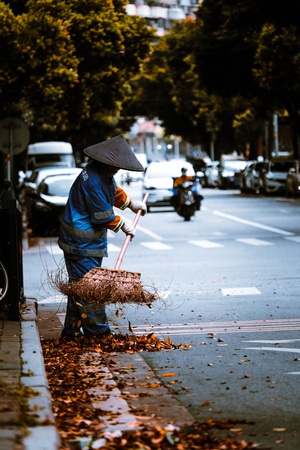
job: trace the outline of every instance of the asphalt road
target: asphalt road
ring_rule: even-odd
[[[129,246],[122,263],[122,269],[140,272],[143,285],[157,290],[161,298],[150,308],[127,305],[117,319],[115,306],[107,307],[110,322],[117,332],[128,332],[129,323],[135,334],[155,333],[160,339],[170,338],[172,342],[184,344],[186,349],[129,355],[114,355],[116,366],[114,376],[122,380],[125,389],[131,393],[127,400],[130,409],[136,408],[140,390],[145,380],[153,376],[164,390],[164,396],[153,388],[146,391],[154,400],[146,399],[149,416],[164,407],[165,395],[169,396],[178,408],[173,407],[173,416],[179,421],[194,419],[201,421],[213,417],[219,420],[232,418],[246,422],[232,430],[233,435],[258,442],[261,449],[274,448],[293,450],[300,448],[300,393],[299,389],[300,363],[299,259],[300,233],[299,221],[300,199],[243,195],[233,190],[203,189],[203,207],[190,222],[186,222],[170,209],[152,209],[150,213],[140,219],[136,236]],[[59,336],[64,316],[65,300],[52,286],[51,280],[62,265],[62,256],[54,236],[50,238],[39,238],[29,241],[29,247],[23,249],[25,296],[38,298],[40,317],[47,317],[47,327],[43,321],[41,335],[45,338]],[[125,235],[109,233],[109,256],[103,265],[113,269]],[[136,200],[141,198],[139,183],[133,183],[127,190]],[[132,212],[126,211],[125,216],[133,219]]]

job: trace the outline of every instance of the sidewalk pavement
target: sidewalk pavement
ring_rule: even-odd
[[[55,426],[50,393],[45,370],[43,355],[36,323],[37,305],[36,300],[27,298],[20,311],[21,317],[19,321],[12,321],[0,317],[0,434],[1,450],[57,450],[60,446],[59,434]]]

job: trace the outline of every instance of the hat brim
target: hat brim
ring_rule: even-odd
[[[112,166],[121,169],[144,172],[144,168],[140,162],[136,157],[133,151],[127,142],[122,135],[120,135],[115,137],[86,148],[84,149],[84,153],[91,158],[104,164]]]

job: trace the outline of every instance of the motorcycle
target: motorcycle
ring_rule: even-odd
[[[178,186],[178,193],[176,197],[174,206],[176,211],[180,216],[184,218],[185,221],[190,221],[191,217],[194,215],[196,210],[200,210],[201,200],[203,199],[202,195],[195,193],[195,181],[185,181],[182,185]]]

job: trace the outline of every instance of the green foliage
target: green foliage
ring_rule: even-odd
[[[0,2],[0,43],[1,47],[0,92],[3,117],[13,114],[23,118],[30,127],[32,140],[52,138],[61,139],[76,140],[75,148],[107,137],[116,127],[122,106],[129,92],[128,80],[140,70],[140,64],[149,51],[152,32],[141,18],[127,17],[124,10],[125,0],[88,0],[83,2],[79,0],[28,0],[24,9],[16,8],[21,14],[15,16],[9,7]]]
[[[219,150],[224,151],[235,148],[243,150],[249,142],[254,146],[265,133],[265,121],[270,119],[270,112],[284,110],[288,110],[295,130],[299,133],[298,117],[300,88],[299,83],[300,60],[299,55],[300,29],[296,18],[299,17],[300,6],[288,0],[288,7],[283,8],[270,1],[249,0],[237,3],[233,0],[204,0],[199,8],[196,22],[189,21],[178,23],[154,47],[150,57],[144,64],[142,72],[134,79],[133,86],[134,98],[126,106],[128,111],[133,115],[138,113],[146,115],[150,118],[157,117],[161,120],[167,134],[178,134],[192,143],[199,143],[208,148],[211,133],[216,132]],[[295,154],[297,154],[297,139],[295,138]],[[272,146],[271,133],[268,145]]]
[[[20,69],[19,65],[20,57],[20,52],[18,48],[19,35],[15,16],[14,15],[8,6],[1,2],[0,3],[0,97],[2,114],[6,115],[6,108],[10,101],[13,105],[17,101],[18,97],[17,86],[18,88],[18,79],[20,75]]]
[[[78,150],[117,132],[122,132],[132,121],[120,121],[120,116],[144,116],[161,119],[167,134],[178,134],[192,143],[197,143],[208,149],[212,131],[217,133],[219,149],[223,151],[257,140],[263,133],[262,125],[273,111],[288,111],[294,127],[294,144],[296,156],[300,126],[300,27],[299,23],[300,3],[286,0],[284,7],[269,0],[247,0],[238,3],[233,0],[204,0],[199,7],[196,21],[180,22],[155,44],[151,44],[154,36],[143,19],[126,15],[124,8],[127,0],[8,0],[0,3],[0,97],[2,118],[12,115],[23,118],[30,127],[32,140],[56,138],[70,140]]]

